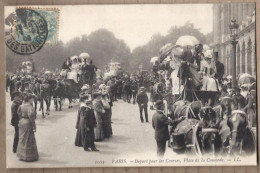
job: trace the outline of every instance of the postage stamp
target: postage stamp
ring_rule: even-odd
[[[17,54],[26,55],[32,54],[40,50],[45,44],[49,44],[53,45],[57,44],[58,38],[58,32],[59,10],[56,8],[35,8],[17,7],[15,12],[11,13],[5,20],[5,24],[9,26],[5,33],[5,41],[8,48],[9,48]]]

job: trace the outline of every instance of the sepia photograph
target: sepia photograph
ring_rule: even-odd
[[[6,114],[6,168],[54,168],[77,167],[150,167],[195,166],[257,166],[258,142],[257,91],[256,18],[256,3],[208,3],[206,4],[160,4],[82,5],[34,6],[5,6],[4,11],[5,50],[6,54],[5,92]]]

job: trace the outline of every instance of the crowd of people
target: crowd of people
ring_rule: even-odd
[[[77,134],[76,132],[75,146],[83,147],[85,151],[100,151],[95,147],[95,142],[103,141],[104,138],[109,138],[113,135],[111,118],[113,103],[119,99],[131,104],[137,104],[139,108],[140,119],[141,123],[145,122],[149,122],[148,111],[148,102],[152,102],[150,109],[156,109],[152,119],[152,125],[155,130],[155,137],[157,144],[157,152],[158,156],[163,156],[166,146],[166,142],[169,138],[168,125],[175,125],[182,121],[183,117],[179,119],[172,119],[167,117],[168,113],[172,113],[170,106],[180,99],[181,96],[184,101],[188,96],[182,95],[187,90],[215,91],[221,94],[218,97],[210,98],[203,103],[203,106],[214,106],[221,102],[221,98],[231,97],[235,106],[229,110],[225,110],[227,116],[231,114],[230,110],[239,110],[243,111],[247,114],[251,127],[256,125],[256,86],[246,84],[238,86],[231,86],[231,80],[224,76],[224,66],[218,59],[218,53],[208,49],[197,43],[192,50],[184,50],[177,46],[173,47],[170,55],[161,55],[153,65],[153,69],[152,73],[145,73],[141,72],[135,73],[121,72],[114,76],[104,79],[101,74],[96,75],[98,70],[91,60],[87,53],[82,53],[79,57],[75,56],[66,59],[60,71],[54,74],[48,71],[41,74],[28,74],[18,73],[11,77],[7,75],[7,89],[10,87],[11,100],[13,101],[12,110],[12,118],[11,123],[15,129],[13,148],[13,152],[22,160],[30,161],[38,159],[38,153],[34,133],[36,130],[35,120],[36,116],[36,111],[33,106],[38,96],[30,89],[30,84],[43,77],[42,84],[47,82],[51,79],[59,80],[70,79],[81,86],[81,90],[78,94],[80,104],[76,124]],[[166,112],[164,100],[167,102],[167,107]],[[151,93],[149,101],[148,91]]]
[[[255,82],[250,81],[240,81],[242,74],[237,75],[238,85],[232,85],[232,81],[230,76],[224,76],[224,65],[219,60],[218,52],[214,52],[207,45],[197,44],[193,46],[180,46],[169,43],[160,50],[160,56],[151,58],[151,63],[153,63],[153,75],[157,80],[157,94],[152,94],[153,101],[156,112],[153,116],[153,126],[155,130],[155,137],[157,144],[157,152],[158,156],[163,156],[165,151],[166,141],[169,140],[169,136],[168,125],[172,125],[171,134],[176,126],[172,120],[178,122],[182,120],[177,118],[182,112],[173,112],[176,107],[175,103],[182,100],[181,104],[183,104],[180,109],[184,111],[188,105],[185,105],[187,101],[193,103],[197,106],[199,112],[203,109],[213,111],[213,107],[222,106],[220,117],[217,117],[218,121],[206,127],[209,127],[218,129],[221,125],[225,125],[230,128],[227,123],[231,115],[238,112],[246,116],[248,127],[256,127],[256,87]],[[201,115],[197,115],[193,112],[193,118],[197,116],[201,120]],[[167,109],[163,108],[165,107],[163,100],[165,100],[167,104]],[[215,117],[210,117],[209,121],[213,121]],[[247,74],[250,79],[254,78]]]

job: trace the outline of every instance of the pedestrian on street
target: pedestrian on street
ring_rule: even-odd
[[[35,123],[36,113],[32,105],[34,100],[34,95],[32,94],[27,93],[24,97],[24,102],[19,106],[18,111],[19,119],[20,117],[19,124],[19,140],[18,144],[17,153],[18,158],[24,161],[34,161],[38,160],[39,157],[34,133],[36,132],[36,125]]]
[[[95,141],[102,141],[104,137],[104,135],[102,123],[102,116],[104,115],[105,111],[101,100],[102,94],[100,91],[98,91],[94,93],[93,96],[94,97],[93,106],[94,111],[96,120],[97,121],[97,125],[94,130],[95,136]]]
[[[143,117],[143,110],[145,114],[145,118],[146,122],[150,122],[148,120],[148,114],[147,110],[148,102],[148,98],[145,87],[140,87],[139,92],[138,92],[136,101],[138,104],[140,113],[140,117],[142,124],[144,120]]]
[[[87,151],[99,151],[95,146],[94,141],[95,139],[94,128],[96,125],[96,121],[93,108],[92,107],[92,103],[91,99],[88,94],[84,93],[83,93],[80,98],[81,102],[82,102],[79,109],[76,127],[77,131],[77,137],[76,135],[75,145],[78,146],[84,146],[84,150]]]
[[[136,99],[138,88],[136,81],[133,81],[131,87],[132,94],[133,98],[133,104],[135,104],[136,100]]]
[[[172,125],[175,126],[186,117],[181,117],[177,120],[172,120],[167,118],[167,117],[164,113],[165,105],[162,100],[158,100],[155,104],[156,111],[153,116],[152,119],[152,125],[155,131],[155,139],[157,143],[157,156],[159,157],[163,157],[166,149],[166,141],[170,139],[168,128],[168,125]]]
[[[16,153],[17,149],[17,147],[19,139],[19,126],[18,128],[19,121],[19,117],[17,112],[20,105],[21,105],[22,101],[22,97],[20,93],[18,92],[14,92],[12,96],[13,98],[13,102],[11,108],[12,117],[11,121],[11,125],[14,126],[15,131],[13,145],[13,153]]]
[[[86,100],[90,99],[86,93],[85,92],[81,92],[80,95],[80,101],[81,103],[78,112],[77,120],[76,124],[77,134],[76,132],[75,146],[79,146],[80,147],[84,146],[84,142],[86,129],[86,107],[87,107],[85,103]]]
[[[111,101],[107,91],[105,90],[103,90],[102,93],[102,99],[101,99],[103,107],[104,107],[105,112],[102,117],[102,124],[104,133],[104,137],[107,138],[109,138],[112,134],[111,117]]]

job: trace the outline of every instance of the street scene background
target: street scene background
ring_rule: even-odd
[[[138,159],[145,158],[157,158],[158,147],[155,140],[155,132],[152,126],[152,115],[161,111],[156,111],[161,99],[170,106],[167,94],[171,94],[171,99],[175,101],[181,97],[183,102],[188,100],[192,102],[200,101],[200,106],[195,113],[185,104],[182,109],[188,108],[186,117],[189,121],[190,116],[194,116],[197,127],[202,124],[212,132],[217,126],[201,122],[206,120],[200,117],[204,109],[205,117],[213,112],[213,107],[221,104],[221,99],[234,100],[229,103],[233,110],[239,110],[237,114],[245,115],[249,120],[250,125],[245,128],[250,130],[250,135],[255,136],[257,127],[256,90],[255,8],[253,3],[243,3],[239,4],[223,4],[205,5],[201,8],[197,5],[186,6],[186,12],[195,8],[182,18],[180,9],[175,14],[180,20],[166,22],[165,16],[159,16],[167,25],[161,28],[137,41],[130,40],[128,35],[122,35],[118,30],[126,30],[119,27],[116,31],[109,22],[102,23],[85,32],[76,29],[87,27],[87,22],[82,21],[83,15],[77,17],[75,9],[71,11],[65,7],[61,10],[60,27],[65,27],[64,22],[73,24],[74,29],[68,29],[74,37],[66,37],[63,29],[57,45],[46,45],[39,51],[31,55],[22,56],[17,54],[10,49],[6,48],[6,73],[14,87],[18,83],[22,83],[18,91],[34,89],[36,82],[40,86],[47,83],[51,89],[51,82],[57,82],[53,90],[60,89],[58,84],[63,83],[67,78],[74,82],[63,85],[73,90],[63,92],[61,98],[65,100],[61,111],[54,108],[54,100],[59,100],[52,95],[50,110],[46,110],[46,115],[37,110],[36,129],[35,137],[39,153],[39,160],[34,163],[20,161],[12,151],[12,146],[14,134],[14,128],[10,125],[11,119],[11,107],[12,103],[9,92],[6,92],[7,156],[8,167],[54,167],[75,166],[79,167],[92,166],[117,166],[129,164],[139,166]],[[83,88],[87,87],[88,97],[95,96],[94,89],[100,93],[106,90],[106,94],[114,97],[105,86],[116,86],[122,81],[124,85],[138,85],[138,89],[134,89],[138,94],[148,92],[148,122],[140,122],[139,108],[143,105],[120,99],[113,101],[111,122],[112,121],[113,135],[100,142],[94,142],[100,152],[85,152],[82,147],[75,146],[76,126],[77,116],[80,104],[81,94],[85,92]],[[173,160],[165,166],[193,164],[189,155],[178,154],[168,147],[167,143],[164,158]],[[244,157],[243,164],[255,165],[256,155],[253,151],[252,157],[243,156],[247,152],[235,150]],[[167,107],[165,112],[173,114],[167,114],[167,124],[181,122],[181,117],[169,117],[176,112]],[[94,77],[89,77],[87,72],[81,71],[89,63],[95,70],[91,71]],[[197,89],[191,82],[197,75],[203,76]],[[225,152],[233,156],[231,142],[227,141]],[[147,20],[146,25],[154,28],[151,23],[152,19],[147,12],[149,18],[141,18],[141,23]],[[77,98],[70,98],[72,105],[68,102],[66,93],[77,94]],[[204,156],[215,157],[215,145],[212,153],[205,150]],[[210,77],[213,88],[205,87],[208,78]],[[184,68],[177,69],[182,65],[187,65],[188,73],[181,72]],[[212,160],[210,164],[223,165],[225,161],[219,162]],[[242,161],[236,156],[234,161],[228,160],[230,164]],[[115,17],[114,22],[118,22],[116,26],[120,25],[121,18]],[[199,66],[200,60],[207,61],[205,66]],[[231,112],[226,111],[221,116],[230,116]],[[254,151],[256,143],[249,141]],[[195,56],[201,58],[198,63],[194,61]],[[235,149],[241,146],[235,140]],[[121,88],[124,94],[128,95],[126,89]],[[187,78],[179,77],[189,73]],[[108,20],[105,16],[101,16],[103,20]],[[195,96],[187,92],[194,91]],[[95,21],[90,14],[89,19]],[[203,29],[203,25],[211,26]],[[191,147],[200,145],[194,143]],[[205,16],[205,23],[201,22]],[[225,139],[232,139],[228,135]],[[133,27],[133,36],[136,32]],[[69,17],[69,12],[74,13]],[[183,88],[184,94],[180,95]],[[219,67],[213,67],[218,63]],[[73,74],[72,78],[67,74]],[[166,15],[174,15],[170,13]]]

